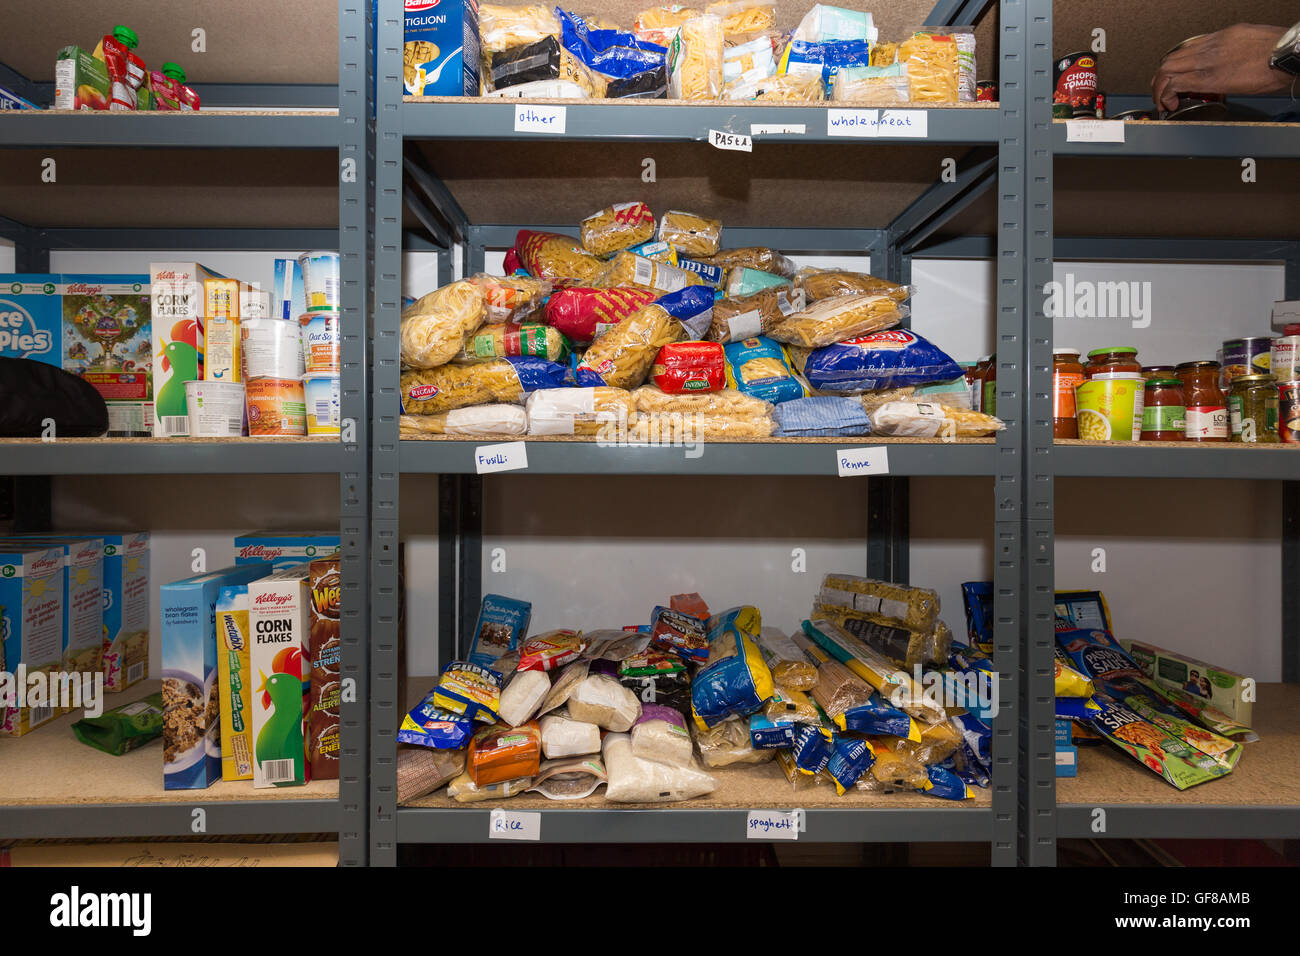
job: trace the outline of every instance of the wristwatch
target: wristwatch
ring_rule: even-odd
[[[1270,58],[1270,67],[1283,71],[1294,76],[1300,76],[1300,22],[1286,31],[1275,48]]]

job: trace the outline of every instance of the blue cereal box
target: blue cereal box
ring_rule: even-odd
[[[0,735],[21,736],[62,713],[62,707],[54,707],[48,692],[48,682],[61,668],[65,564],[64,551],[61,546],[11,542],[0,544],[0,658]],[[47,675],[44,681],[32,679],[38,672]]]
[[[480,61],[478,0],[405,0],[403,67],[404,90],[407,94],[421,96],[478,96],[480,91],[479,65]]]
[[[62,624],[62,667],[67,673],[102,674],[104,604],[103,599],[103,569],[104,539],[91,535],[44,535],[14,538],[15,543],[37,546],[58,546],[63,550],[65,567]]]
[[[493,594],[488,594],[483,597],[468,661],[484,668],[495,669],[500,657],[520,648],[526,635],[531,616],[531,603]]]
[[[299,262],[295,259],[277,258],[274,263],[274,293],[271,314],[273,318],[294,322],[307,311],[303,274]]]
[[[278,569],[311,561],[316,558],[326,556],[339,549],[341,541],[339,533],[321,532],[290,532],[256,531],[243,534],[234,539],[236,565],[265,561],[270,561]]]
[[[0,111],[7,110],[38,110],[39,108],[35,104],[4,87],[0,87]]]
[[[160,591],[162,690],[166,718],[163,729],[164,786],[167,790],[204,788],[221,779],[222,771],[219,711],[219,685],[216,632],[216,606],[221,589],[263,578],[274,570],[268,561],[222,569],[161,586]]]

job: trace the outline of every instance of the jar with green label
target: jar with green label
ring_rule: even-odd
[[[1270,374],[1251,374],[1239,376],[1233,379],[1228,400],[1232,442],[1261,443],[1279,443],[1278,426],[1279,398],[1274,376]]]
[[[1186,412],[1182,382],[1177,378],[1155,377],[1146,381],[1142,414],[1141,441],[1180,441],[1185,439],[1185,418]]]

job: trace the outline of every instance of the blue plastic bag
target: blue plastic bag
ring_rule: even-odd
[[[848,392],[897,388],[953,379],[964,373],[950,356],[916,333],[905,329],[893,329],[860,336],[812,351],[804,362],[802,370],[810,385],[817,390]]]
[[[561,24],[563,46],[577,59],[595,72],[614,79],[625,79],[649,71],[665,68],[667,49],[642,40],[631,33],[617,30],[590,29],[582,18],[556,7],[554,12]]]
[[[808,396],[808,389],[791,369],[789,352],[784,345],[764,336],[760,336],[724,345],[727,385],[755,398],[775,404]],[[789,374],[745,381],[744,365],[757,359],[775,359],[783,365]]]

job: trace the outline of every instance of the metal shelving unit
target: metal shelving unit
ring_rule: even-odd
[[[1001,662],[1001,710],[994,727],[996,760],[992,789],[974,807],[917,806],[904,800],[863,807],[806,805],[808,834],[800,839],[846,842],[908,839],[988,843],[997,864],[1013,864],[1026,856],[1019,835],[1025,728],[1020,727],[1023,673],[1018,663],[1029,528],[1020,495],[1026,481],[1023,319],[1030,281],[1051,260],[1030,258],[1032,236],[1022,226],[1028,210],[1050,208],[1045,184],[1035,178],[1046,148],[1033,145],[1051,122],[1048,98],[1029,96],[1032,69],[1051,73],[1051,49],[1029,52],[1031,9],[1043,5],[1015,0],[1000,3],[996,27],[1002,102],[993,107],[924,110],[928,137],[855,139],[828,135],[828,107],[619,103],[566,103],[566,129],[562,137],[514,132],[515,103],[403,98],[401,85],[402,8],[394,0],[380,0],[376,39],[374,430],[372,463],[372,864],[395,863],[400,843],[488,840],[488,812],[419,800],[420,806],[396,807],[394,739],[397,723],[409,702],[398,682],[399,479],[404,474],[438,475],[439,621],[436,630],[441,660],[467,646],[482,590],[482,478],[475,472],[474,450],[480,442],[399,440],[399,341],[397,339],[403,248],[437,250],[440,278],[482,270],[487,250],[512,246],[517,229],[545,228],[573,235],[574,223],[604,200],[593,196],[641,186],[631,177],[587,189],[565,189],[574,178],[596,169],[595,179],[614,181],[608,171],[653,154],[659,160],[658,202],[723,216],[728,245],[770,244],[785,251],[871,253],[874,270],[906,282],[922,246],[951,234],[950,223],[979,210],[984,235],[996,235],[998,282],[999,408],[1008,428],[994,442],[868,442],[889,447],[890,475],[865,484],[871,538],[866,542],[868,572],[907,580],[907,476],[936,474],[992,478],[996,523],[996,658]],[[852,442],[708,443],[699,459],[687,460],[677,448],[602,447],[591,441],[529,441],[527,472],[514,474],[730,475],[835,475],[834,449]],[[745,810],[706,802],[654,810],[541,806],[543,840],[717,842],[744,838]],[[753,155],[726,155],[728,177],[751,182],[755,195],[728,212],[706,181],[719,168],[720,156],[706,145],[710,128],[755,134]],[[904,6],[911,23],[969,23],[992,3],[930,5],[922,0]],[[800,181],[798,197],[784,189],[809,168],[841,163],[847,171],[833,183]],[[773,788],[749,808],[799,806],[800,797]],[[956,181],[936,181],[943,158],[954,157]]]
[[[113,12],[125,22],[149,22],[155,52],[190,50],[192,28],[199,24],[213,51],[190,70],[205,106],[229,109],[195,114],[0,113],[0,236],[15,243],[17,272],[47,272],[52,249],[186,250],[340,249],[343,344],[341,398],[346,440],[0,440],[0,472],[17,476],[26,530],[40,530],[50,519],[50,475],[336,474],[343,555],[342,676],[358,688],[355,700],[343,703],[340,781],[311,784],[295,798],[272,798],[230,785],[183,793],[163,791],[157,748],[142,753],[150,765],[119,757],[96,778],[97,797],[71,792],[36,803],[20,789],[0,804],[0,838],[338,832],[341,863],[364,864],[368,856],[367,627],[369,612],[369,399],[367,202],[372,106],[366,13],[350,0],[313,0],[303,7],[311,22],[294,26],[276,21],[274,6],[243,0],[192,5],[187,16],[160,15],[154,4],[122,0]],[[11,25],[0,45],[0,81],[40,104],[53,96],[41,61],[87,23],[79,5],[54,0],[27,22]],[[72,738],[65,726],[56,740],[49,728],[0,744],[0,757],[14,767]],[[57,158],[57,182],[41,184],[39,158]],[[319,76],[320,83],[276,84],[296,71]],[[68,763],[70,774],[89,760],[74,741]],[[320,46],[309,66],[300,63],[313,42]],[[247,57],[229,56],[236,45]]]

